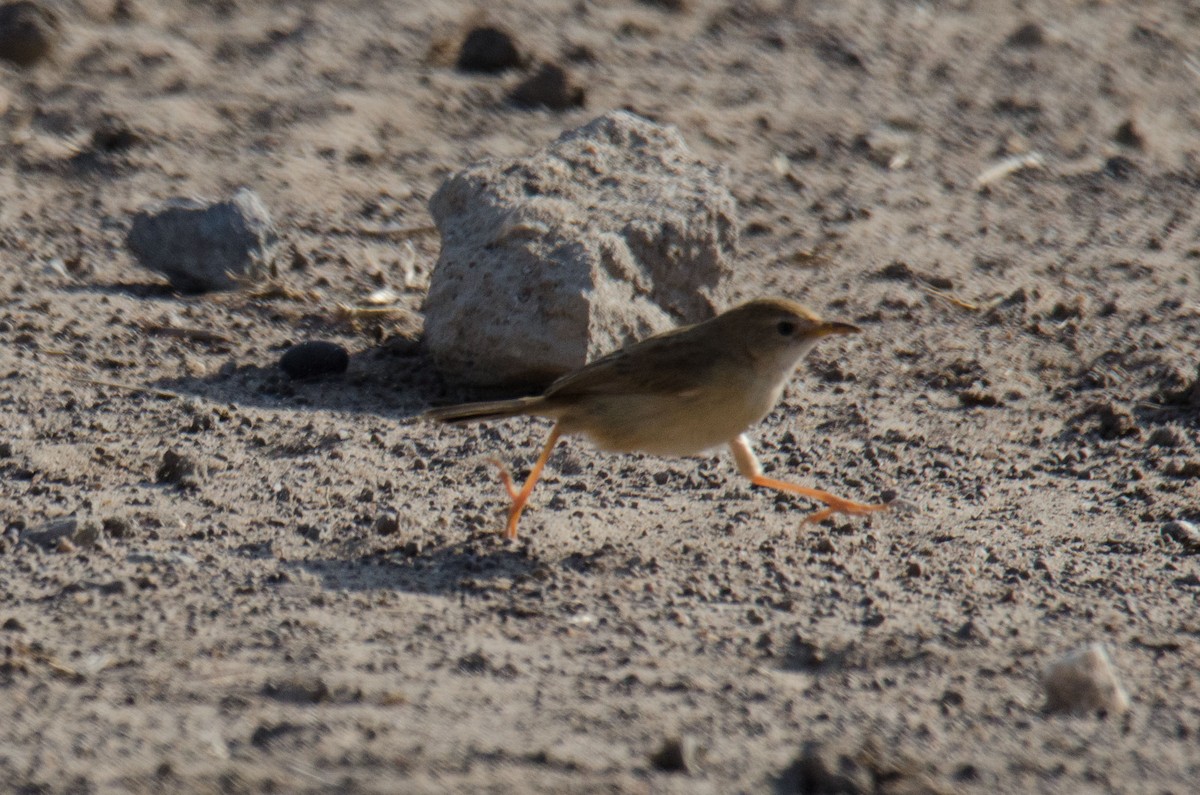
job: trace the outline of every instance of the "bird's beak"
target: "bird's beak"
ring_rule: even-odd
[[[815,330],[817,336],[821,337],[832,335],[844,335],[860,333],[861,329],[854,325],[848,323],[836,321],[824,321]]]

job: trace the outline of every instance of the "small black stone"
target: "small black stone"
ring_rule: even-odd
[[[473,28],[467,34],[461,46],[456,66],[459,70],[472,72],[495,73],[519,66],[522,60],[512,36],[504,30],[489,26]]]
[[[311,340],[292,346],[281,357],[279,363],[282,370],[292,379],[304,379],[343,373],[347,369],[349,362],[349,355],[346,349],[340,345],[328,341]]]
[[[173,450],[166,450],[163,455],[161,462],[156,472],[156,481],[159,483],[176,485],[184,488],[194,488],[198,486],[203,469],[193,457]]]
[[[1046,42],[1045,34],[1040,26],[1031,22],[1022,25],[1013,31],[1006,39],[1006,44],[1011,47],[1020,48],[1034,48],[1043,46]]]
[[[59,37],[60,21],[54,11],[40,3],[25,0],[0,5],[0,58],[23,67],[28,67],[48,57],[55,47]]]

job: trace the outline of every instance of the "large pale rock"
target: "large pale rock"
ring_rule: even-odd
[[[175,288],[187,292],[233,289],[265,280],[271,273],[279,248],[279,236],[264,204],[253,191],[241,187],[228,202],[209,202],[188,198],[175,198],[143,208],[134,216],[126,242],[140,265],[165,275]]]
[[[1108,653],[1102,644],[1092,643],[1057,660],[1048,667],[1043,678],[1043,685],[1046,698],[1045,708],[1046,712],[1062,712],[1078,714],[1101,711],[1115,715],[1127,711],[1130,706],[1129,696],[1118,679]]]
[[[451,379],[479,384],[544,383],[608,351],[671,326],[703,320],[720,311],[737,244],[736,208],[722,169],[706,165],[689,152],[678,131],[625,112],[610,112],[523,159],[484,161],[448,178],[431,199],[430,210],[442,237],[442,247],[425,303],[425,342],[440,370]]]

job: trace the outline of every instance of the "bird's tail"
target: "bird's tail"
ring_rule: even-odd
[[[461,423],[505,418],[527,414],[542,401],[541,395],[504,400],[469,403],[431,409],[426,411],[420,416],[424,419],[444,423]]]

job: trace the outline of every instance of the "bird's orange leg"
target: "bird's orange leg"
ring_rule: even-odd
[[[888,509],[892,503],[865,504],[839,497],[828,492],[768,477],[763,474],[761,466],[750,445],[748,438],[743,434],[731,441],[729,445],[740,473],[749,478],[753,485],[795,493],[824,503],[827,507],[808,516],[805,521],[809,523],[819,522],[835,514],[860,515]]]
[[[553,428],[539,456],[521,489],[518,491],[507,468],[500,461],[493,461],[500,470],[500,477],[512,502],[509,513],[505,534],[506,539],[515,540],[517,536],[517,529],[520,517],[553,449],[563,433],[557,424]]]

